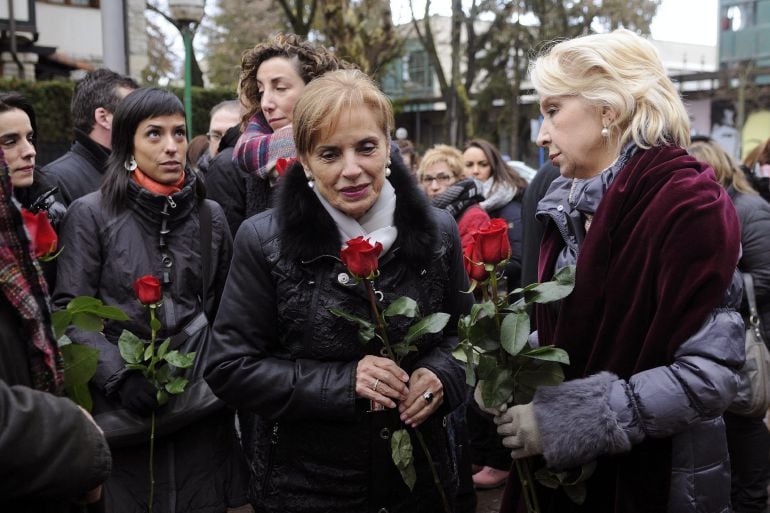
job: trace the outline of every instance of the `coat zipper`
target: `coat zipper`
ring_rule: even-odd
[[[266,494],[266,490],[272,470],[274,455],[278,441],[279,426],[277,422],[273,425],[270,440],[270,444],[268,450],[268,455],[262,482],[262,488],[261,492],[263,496]]]

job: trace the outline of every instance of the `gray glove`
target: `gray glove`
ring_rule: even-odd
[[[512,449],[511,458],[518,459],[543,453],[543,448],[534,410],[534,406],[531,402],[527,404],[514,406],[493,419],[497,425],[497,432],[503,437],[502,442],[505,447]]]

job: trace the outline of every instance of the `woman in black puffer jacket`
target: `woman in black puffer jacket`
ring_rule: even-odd
[[[709,139],[694,142],[687,151],[696,158],[712,166],[721,185],[726,188],[740,219],[742,254],[738,266],[740,271],[751,275],[754,283],[756,299],[765,341],[770,341],[770,204],[759,195],[748,182],[745,175],[727,153],[715,142]],[[762,417],[748,417],[728,412],[724,413],[732,477],[731,500],[735,513],[754,513],[765,512],[768,495],[767,488],[770,477],[770,435]],[[742,312],[748,327],[748,305],[744,296]]]
[[[61,236],[65,250],[58,259],[58,282],[53,303],[63,309],[75,296],[93,296],[126,312],[128,321],[107,321],[103,333],[71,331],[70,338],[100,350],[98,367],[91,383],[95,401],[94,412],[97,423],[105,410],[115,404],[144,417],[159,408],[154,388],[139,370],[127,370],[116,343],[124,328],[147,341],[151,336],[147,308],[139,302],[131,285],[139,278],[150,274],[160,281],[162,289],[161,305],[156,309],[161,326],[157,341],[182,332],[204,313],[209,320],[214,320],[230,260],[231,238],[223,212],[217,204],[205,199],[205,190],[196,173],[186,166],[185,155],[187,146],[184,111],[180,101],[171,93],[160,89],[138,89],[127,96],[117,108],[113,118],[112,151],[103,188],[72,203],[64,221]],[[245,465],[238,446],[232,412],[223,408],[200,418],[188,418],[184,427],[155,439],[155,495],[153,511],[160,513],[192,512],[219,513],[245,504]],[[107,435],[113,449],[113,474],[104,486],[106,509],[113,513],[147,512],[148,490],[148,430],[137,442],[119,446]],[[205,208],[210,215],[210,245],[202,248],[201,219]],[[203,252],[209,252],[209,273],[203,280]],[[202,347],[191,348],[201,354]]]

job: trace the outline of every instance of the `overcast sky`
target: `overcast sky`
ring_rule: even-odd
[[[652,35],[655,39],[713,45],[717,45],[717,32],[718,4],[717,0],[662,0],[651,28]],[[391,0],[391,5],[396,23],[404,22],[410,19],[409,0]],[[436,13],[451,14],[451,0],[432,0],[432,8]],[[416,14],[421,15],[424,8],[424,0],[413,0]]]

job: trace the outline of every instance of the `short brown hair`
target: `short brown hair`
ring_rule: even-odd
[[[322,132],[334,130],[338,117],[342,112],[366,107],[374,114],[380,128],[387,139],[394,125],[394,116],[391,102],[370,78],[359,70],[338,70],[326,74],[308,84],[294,107],[293,133],[297,155],[303,157],[310,154]]]
[[[262,63],[274,57],[284,57],[295,63],[297,73],[306,84],[329,71],[350,68],[352,65],[338,58],[328,49],[305,40],[294,34],[284,34],[280,33],[271,40],[267,42],[257,44],[254,48],[243,53],[239,83],[240,97],[248,100],[248,108],[244,118],[244,123],[260,110],[260,95],[256,77],[258,69]]]

